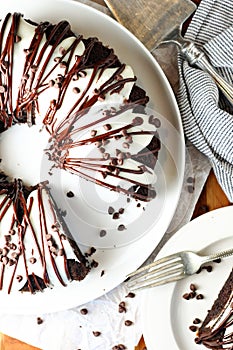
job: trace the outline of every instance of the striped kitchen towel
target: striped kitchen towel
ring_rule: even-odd
[[[233,202],[233,107],[230,103],[219,90],[211,77],[206,73],[197,68],[193,67],[179,54],[178,59],[180,82],[177,98],[182,118],[185,135],[190,142],[209,159],[219,183],[230,201]],[[233,84],[233,0],[202,0],[189,26],[185,36],[186,38],[194,41],[197,45],[203,49],[210,62],[216,69],[229,83]]]

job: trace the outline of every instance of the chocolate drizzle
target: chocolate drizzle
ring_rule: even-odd
[[[0,181],[0,193],[3,197],[1,199],[0,205],[1,223],[6,215],[11,215],[11,219],[9,223],[8,238],[3,247],[0,247],[1,272],[0,279],[0,288],[6,287],[4,284],[4,277],[7,269],[7,273],[11,275],[7,289],[9,294],[11,292],[13,283],[17,278],[18,265],[24,266],[24,275],[27,281],[21,290],[27,290],[33,293],[38,290],[43,290],[44,288],[53,286],[50,279],[50,275],[48,271],[48,256],[55,275],[58,281],[65,287],[66,284],[60,272],[60,268],[57,264],[57,259],[63,259],[64,270],[67,280],[79,279],[83,279],[89,270],[87,262],[74,242],[72,249],[77,257],[78,262],[72,258],[73,265],[77,265],[77,269],[83,273],[78,276],[70,274],[68,259],[66,255],[66,250],[64,246],[62,237],[64,231],[59,220],[49,193],[45,186],[42,183],[35,188],[25,189],[20,180],[15,180],[13,184],[9,182],[7,187],[5,176],[1,175],[4,179],[4,184]],[[43,273],[40,277],[34,272],[28,272],[33,269],[30,263],[33,260],[29,257],[28,248],[25,243],[32,240],[33,248],[33,254],[38,256],[39,260],[33,259],[37,270],[36,264],[40,264]],[[45,213],[44,198],[48,198],[49,208],[45,209],[53,219],[52,231],[47,222],[47,217],[48,213]],[[37,226],[34,215],[32,220],[30,214],[34,205],[38,205],[38,219],[39,224]],[[31,191],[37,194],[38,204],[34,204],[35,196],[27,199],[28,195]]]

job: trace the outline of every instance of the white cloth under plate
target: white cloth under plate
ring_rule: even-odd
[[[185,134],[192,144],[209,159],[211,163],[219,183],[231,202],[233,202],[233,107],[217,87],[215,83],[209,74],[197,68],[191,66],[183,57],[179,56],[180,88],[178,92],[177,97],[182,118]],[[194,41],[205,53],[211,63],[216,69],[229,83],[233,84],[233,0],[202,0],[186,33],[186,38]]]

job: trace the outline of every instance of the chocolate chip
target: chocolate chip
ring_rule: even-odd
[[[118,231],[122,231],[126,230],[126,229],[125,225],[121,224],[120,224],[117,229]]]
[[[131,292],[129,292],[126,296],[126,297],[133,298],[135,297],[135,293]]]
[[[125,326],[130,326],[134,323],[132,321],[128,320],[127,320],[124,322]]]
[[[190,292],[189,295],[189,296],[192,300],[196,295],[196,292]]]
[[[140,117],[135,117],[132,122],[132,123],[134,126],[138,126],[142,124],[143,124],[143,119]]]
[[[105,148],[104,147],[100,147],[99,150],[100,152],[104,154],[105,152]]]
[[[100,237],[102,237],[106,236],[107,232],[106,230],[102,229],[99,234]]]
[[[96,136],[97,132],[96,130],[91,130],[91,133],[90,133],[92,137]]]
[[[193,324],[197,324],[201,323],[201,320],[199,318],[195,318],[193,321]]]
[[[75,87],[71,90],[76,94],[80,93],[80,89],[77,87]]]
[[[120,215],[119,216],[119,212],[114,212],[114,213],[112,217],[114,219],[119,219]]]
[[[119,214],[123,214],[124,212],[124,208],[120,208],[119,210]]]
[[[112,129],[111,125],[109,124],[105,124],[104,127],[104,129],[108,131]]]
[[[190,293],[185,293],[184,295],[183,293],[183,298],[187,300],[191,299],[190,298]]]
[[[196,299],[200,300],[204,299],[204,298],[203,294],[198,294],[196,297]]]
[[[92,332],[95,337],[97,337],[101,335],[101,332],[97,331],[94,331]]]
[[[103,270],[102,269],[100,276],[102,277],[104,275],[105,271]]]
[[[196,291],[197,288],[196,287],[193,283],[191,284],[190,285],[190,290],[192,291]]]
[[[189,186],[188,184],[187,189],[189,193],[193,193],[194,191],[194,186],[190,185]]]
[[[23,278],[21,275],[17,275],[16,278],[18,282],[21,282]]]
[[[195,181],[195,179],[194,178],[190,176],[190,177],[187,178],[187,183],[194,183]]]
[[[196,332],[197,331],[197,327],[193,325],[192,324],[189,328],[192,332]]]
[[[31,257],[29,260],[31,264],[37,263],[36,262],[36,258],[35,257]]]
[[[153,125],[157,128],[159,128],[161,126],[161,122],[158,118],[153,115],[150,115],[149,119],[149,123]]]
[[[110,206],[108,209],[108,214],[112,215],[114,213],[115,209],[114,208]]]
[[[42,319],[39,317],[37,317],[37,324],[39,325],[43,323],[43,319]]]
[[[121,302],[120,303],[118,307],[118,312],[121,313],[128,311],[126,309],[126,305],[124,301],[123,301]]]
[[[113,348],[112,346],[112,350],[126,350],[127,349],[125,345],[121,344],[117,344],[119,345],[115,345]]]
[[[68,198],[70,198],[74,197],[74,193],[72,191],[68,191],[66,195],[67,195]]]
[[[80,312],[82,315],[86,315],[88,312],[89,311],[85,308],[82,308],[80,311]]]

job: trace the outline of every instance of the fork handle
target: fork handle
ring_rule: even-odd
[[[233,248],[230,248],[232,249],[222,251],[222,252],[217,253],[207,256],[204,262],[202,263],[210,262],[217,259],[222,258],[224,258],[229,257],[233,255]]]
[[[230,103],[233,104],[233,86],[229,84],[226,80],[222,78],[209,62],[206,57],[204,53],[200,50],[197,47],[193,42],[189,42],[189,43],[184,45],[181,49],[181,51],[186,57],[192,65],[195,65],[205,71],[209,73]]]

